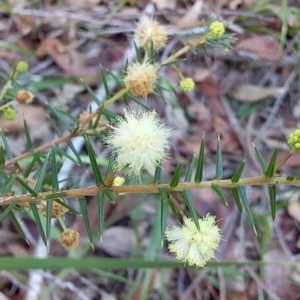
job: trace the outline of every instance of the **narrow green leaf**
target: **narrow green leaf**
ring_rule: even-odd
[[[81,213],[73,208],[74,207],[69,206],[63,199],[64,198],[54,198],[53,200],[69,210],[69,212],[77,215],[81,215]]]
[[[91,95],[93,100],[94,100],[99,107],[101,105],[101,103],[97,96],[96,95],[88,85],[83,81],[82,80],[84,87],[85,85],[85,87],[90,95]]]
[[[190,213],[191,213],[191,216],[195,223],[198,229],[199,230],[200,230],[199,219],[199,217],[194,206],[194,204],[191,195],[190,191],[183,191],[182,194],[183,199],[184,199],[186,204],[188,208]]]
[[[265,174],[266,177],[270,177],[269,178],[274,176],[276,163],[277,158],[279,149],[278,150],[278,146],[274,151],[271,158],[268,166],[264,174]]]
[[[183,164],[184,163],[180,162],[175,171],[171,181],[170,185],[172,188],[177,186],[179,182],[183,166]]]
[[[102,193],[98,193],[96,197],[97,197],[97,201],[98,215],[98,227],[100,238],[101,243],[102,243],[102,239],[104,230],[104,217],[105,205],[105,201],[104,194]]]
[[[205,135],[203,132],[203,134],[199,151],[198,161],[197,164],[195,178],[195,182],[201,182],[203,177],[204,158],[205,139]]]
[[[67,193],[65,192],[55,192],[55,193],[47,195],[45,197],[46,200],[60,198],[66,197],[67,195]]]
[[[243,209],[240,199],[239,195],[238,188],[231,188],[231,190],[233,197],[240,212],[242,213]]]
[[[68,147],[70,148],[76,157],[77,159],[77,164],[81,165],[82,167],[83,165],[83,163],[81,159],[80,155],[76,149],[75,148],[72,142],[70,141],[68,142],[67,143]]]
[[[35,166],[38,159],[38,155],[35,155],[32,157],[32,161],[31,161],[23,174],[24,177],[27,178],[33,170],[33,169]]]
[[[35,202],[30,202],[30,206],[33,213],[34,218],[39,232],[42,239],[46,247],[48,247],[47,244],[47,240],[42,223],[41,218],[41,217],[40,213],[37,207],[37,203]]]
[[[102,66],[100,69],[102,81],[106,94],[107,99],[109,99],[111,97],[111,93],[107,83],[106,76],[102,68]]]
[[[51,163],[52,169],[51,167],[52,183],[52,190],[55,191],[59,189],[58,178],[58,172],[56,158],[56,147],[52,147],[51,156]]]
[[[37,192],[32,189],[20,178],[16,175],[14,175],[15,178],[25,189],[27,191],[33,196],[35,197],[37,196]]]
[[[256,236],[257,234],[257,233],[254,221],[249,204],[247,198],[246,194],[245,189],[244,187],[239,187],[238,190],[242,205],[247,217],[248,221],[250,224],[255,234]]]
[[[134,41],[134,46],[136,54],[136,58],[139,63],[142,63],[141,52],[140,54],[139,48],[135,42]]]
[[[7,158],[11,159],[14,156],[10,148],[6,138],[1,128],[0,131],[0,135],[2,139],[4,145],[5,153],[6,151]]]
[[[168,201],[168,197],[167,193],[165,189],[159,189],[160,203],[160,209],[159,213],[160,219],[161,239],[161,246],[162,248],[163,244],[165,233],[167,221],[168,213],[168,206],[169,208]]]
[[[9,217],[12,223],[19,234],[25,241],[29,244],[29,243],[25,234],[22,228],[22,226],[21,226],[13,212],[14,211],[10,211],[8,214]]]
[[[228,203],[226,197],[223,192],[219,185],[218,185],[214,183],[212,183],[211,186],[212,188],[220,198],[225,205],[228,206]]]
[[[180,218],[179,217],[178,211],[177,210],[174,204],[171,200],[172,199],[168,198],[168,202],[170,209],[171,207],[172,212],[176,219]],[[172,197],[172,195],[169,196]]]
[[[96,155],[92,146],[89,139],[85,133],[84,138],[86,142],[86,145],[91,164],[93,171],[95,179],[96,184],[99,186],[101,185],[103,181],[101,175],[98,164],[97,165]]]
[[[196,160],[195,155],[194,155],[191,161],[184,181],[187,182],[191,182],[192,178],[192,176],[194,169]]]
[[[111,192],[107,188],[103,188],[102,191],[106,197],[110,200],[111,203],[114,203],[114,198]]]
[[[154,183],[158,183],[157,184],[161,183],[162,173],[162,169],[161,162],[160,164],[156,166],[154,178]]]
[[[110,157],[108,165],[106,172],[105,178],[106,176],[106,179],[108,175],[113,171],[115,162],[116,152],[112,152],[110,156]]]
[[[0,145],[0,166],[3,166],[5,163],[5,153],[4,149],[2,145]]]
[[[46,201],[46,238],[48,241],[50,237],[52,224],[51,225],[52,213],[53,205],[53,201],[54,200],[50,199]]]
[[[34,147],[32,141],[30,134],[30,131],[27,123],[25,119],[24,120],[24,129],[26,140],[27,146],[29,150],[33,150]]]
[[[237,183],[239,181],[245,166],[245,162],[246,164],[245,159],[240,165],[231,179],[232,184],[233,183]]]
[[[14,201],[7,206],[6,206],[4,210],[0,215],[0,222],[10,213],[17,204],[18,202],[19,201],[15,200]]]
[[[220,136],[218,136],[217,146],[216,157],[216,179],[222,179],[223,177],[223,169],[222,156],[221,147]]]
[[[86,229],[90,242],[92,245],[93,248],[93,237],[89,220],[88,211],[87,202],[85,198],[79,198],[79,202],[81,210],[85,225]]]
[[[268,188],[270,198],[271,214],[273,220],[275,220],[276,212],[276,186],[274,185],[269,185]]]
[[[263,173],[265,173],[267,168],[267,164],[264,159],[261,153],[253,143],[254,151],[255,149],[256,156],[261,166]]]
[[[37,192],[41,191],[42,186],[45,175],[47,168],[49,160],[49,155],[47,155],[45,160],[44,160],[43,164],[39,170],[39,174],[34,190]]]

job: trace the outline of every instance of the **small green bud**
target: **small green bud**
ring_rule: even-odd
[[[216,21],[214,22],[212,22],[209,28],[211,33],[212,33],[214,37],[221,37],[225,32],[225,28],[223,23]]]
[[[16,72],[21,73],[23,73],[27,71],[29,67],[28,63],[24,61],[21,61],[17,63],[16,68]]]
[[[296,129],[296,130],[289,134],[287,143],[291,146],[290,147],[298,152],[300,152],[300,129]]]
[[[180,81],[180,89],[185,92],[189,92],[193,90],[195,86],[194,80],[191,78],[186,78]]]
[[[14,108],[10,107],[5,108],[2,112],[3,112],[3,117],[4,115],[5,120],[12,121],[17,117],[17,112]]]

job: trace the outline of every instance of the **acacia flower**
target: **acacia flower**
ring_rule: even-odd
[[[30,92],[26,90],[18,90],[16,93],[16,99],[18,103],[23,104],[28,104],[32,102],[35,96]]]
[[[126,88],[135,96],[139,96],[146,97],[146,96],[154,91],[154,85],[155,81],[157,78],[156,72],[157,70],[153,65],[146,62],[142,64],[138,63],[133,64],[133,65],[128,67],[127,71],[127,75],[125,76],[124,81]]]
[[[155,20],[152,19],[145,16],[141,19],[141,20],[135,32],[135,38],[137,42],[138,46],[144,48],[148,46],[151,46],[151,42],[153,45],[153,47],[156,52],[164,47],[165,47],[167,39],[167,33],[165,27]]]
[[[119,170],[127,166],[127,173],[129,176],[138,178],[144,169],[151,169],[156,166],[167,157],[165,152],[169,147],[169,143],[167,139],[170,135],[171,130],[166,128],[165,125],[160,123],[157,113],[155,111],[139,112],[124,110],[124,117],[118,117],[117,122],[112,131],[108,135],[106,141],[118,154],[116,161],[116,169]]]
[[[66,228],[61,234],[61,243],[67,248],[73,249],[77,247],[78,247],[79,243],[79,236],[80,238],[79,232],[71,228]]]
[[[199,220],[200,231],[197,227],[194,221],[190,218],[185,218],[183,226],[174,226],[166,229],[166,239],[170,242],[169,247],[170,252],[174,253],[176,258],[177,259],[186,263],[192,266],[202,267],[215,256],[215,251],[219,244],[221,237],[220,230],[215,222],[215,217],[208,214],[207,216]]]

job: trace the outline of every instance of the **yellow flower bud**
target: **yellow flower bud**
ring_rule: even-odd
[[[16,68],[16,72],[21,73],[23,73],[27,71],[29,67],[27,62],[23,61],[21,61],[17,63]]]
[[[214,37],[221,37],[225,32],[225,28],[223,23],[216,21],[214,22],[212,22],[209,28],[211,33],[212,33]]]
[[[14,108],[10,107],[8,107],[2,110],[3,114],[5,120],[11,121],[15,120],[17,116],[17,112]]]
[[[300,129],[296,129],[296,130],[289,134],[287,143],[289,144],[291,148],[298,152],[300,152]]]
[[[195,86],[194,80],[191,78],[186,78],[182,80],[181,79],[180,85],[180,89],[185,92],[189,92],[193,90]]]

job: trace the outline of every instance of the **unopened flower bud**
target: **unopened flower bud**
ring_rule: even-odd
[[[27,62],[23,61],[21,61],[17,63],[16,68],[16,72],[21,73],[23,73],[27,71],[29,67]]]
[[[23,104],[28,104],[32,102],[34,98],[34,95],[30,92],[26,90],[18,90],[16,93],[16,99],[18,103]]]
[[[156,71],[157,71],[155,67],[151,64],[147,63],[140,64],[138,63],[133,64],[133,65],[128,67],[127,74],[125,78],[124,77],[124,82],[127,89],[135,96],[139,96],[146,97],[146,96],[154,91],[154,85],[155,81],[157,78]]]
[[[185,92],[189,92],[193,90],[195,86],[194,80],[191,78],[186,78],[180,81],[180,89]]]
[[[65,229],[61,234],[61,243],[67,248],[76,248],[79,244],[79,235],[78,231],[75,230],[71,228],[67,228],[69,229]]]
[[[11,121],[15,120],[17,116],[17,112],[14,108],[10,107],[8,107],[2,110],[3,114],[5,120]]]
[[[215,22],[212,22],[209,28],[211,33],[212,33],[214,37],[221,37],[225,32],[225,28],[223,23],[217,21],[213,21]]]
[[[289,144],[291,148],[298,152],[300,152],[300,129],[296,129],[296,130],[289,134],[287,143]]]

